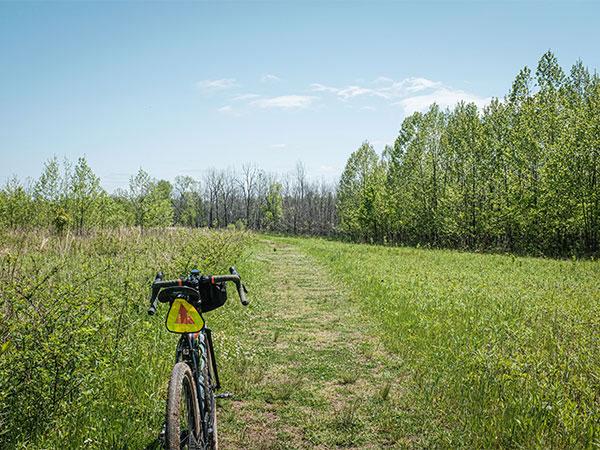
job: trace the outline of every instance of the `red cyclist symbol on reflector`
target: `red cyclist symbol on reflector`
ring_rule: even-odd
[[[183,304],[180,304],[180,306],[177,318],[175,322],[177,324],[192,324],[196,323],[194,321]]]

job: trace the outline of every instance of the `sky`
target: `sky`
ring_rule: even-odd
[[[600,2],[556,1],[501,2],[483,1],[394,2],[373,0],[368,2],[323,1],[319,2],[272,1],[268,2],[0,2],[0,183],[12,176],[38,178],[46,161],[53,156],[75,162],[83,155],[108,191],[126,187],[130,176],[142,168],[154,178],[172,180],[179,174],[201,179],[208,169],[240,168],[249,163],[271,172],[286,173],[302,161],[311,178],[333,180],[340,175],[350,154],[367,139],[380,153],[386,144],[392,144],[404,118],[434,102],[449,108],[462,99],[483,106],[493,97],[503,98],[522,66],[534,68],[545,51],[552,50],[566,71],[580,58],[592,71],[600,67]]]

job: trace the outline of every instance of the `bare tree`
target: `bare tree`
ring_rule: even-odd
[[[227,226],[230,222],[230,217],[237,192],[237,188],[239,183],[234,172],[230,167],[226,170],[220,172],[222,190],[221,190],[223,198],[223,226]],[[236,218],[231,221],[235,222]]]
[[[213,227],[216,223],[218,226],[219,210],[219,198],[221,193],[223,180],[221,175],[213,168],[206,173],[204,183],[207,196],[209,212],[208,213],[208,227]]]
[[[254,225],[251,221],[251,208],[257,187],[259,171],[255,164],[244,164],[242,167],[242,176],[239,182],[244,197],[244,201],[246,217],[246,226],[251,227]]]
[[[190,176],[177,176],[175,179],[173,194],[174,222],[178,224],[186,225],[183,222],[184,217],[184,212],[187,206],[187,201],[192,188],[195,182]]]
[[[294,212],[293,233],[295,234],[299,232],[299,224],[302,220],[304,201],[306,186],[306,172],[304,164],[298,160],[294,174],[295,183],[294,204]]]

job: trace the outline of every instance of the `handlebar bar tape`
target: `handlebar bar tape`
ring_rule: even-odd
[[[237,276],[238,280],[236,283],[236,285],[240,299],[241,303],[245,306],[249,305],[248,304],[248,301],[245,295],[248,291],[247,290],[241,281],[241,277],[233,265],[229,269],[229,270],[232,275]]]
[[[154,315],[154,314],[156,310],[157,303],[156,303],[158,292],[159,294],[160,287],[154,285],[156,284],[156,283],[161,281],[163,277],[163,274],[159,272],[156,276],[152,288],[152,293],[150,302],[150,306],[147,311],[148,315]]]
[[[229,270],[232,275],[235,275],[239,277],[241,282],[241,277],[235,268],[236,267],[231,266]],[[243,292],[248,293],[248,291],[243,283],[242,284]]]

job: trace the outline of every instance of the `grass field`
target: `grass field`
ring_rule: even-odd
[[[270,237],[255,245],[254,265],[264,284],[255,287],[255,301],[259,302],[250,344],[260,353],[253,363],[259,372],[249,372],[250,383],[236,403],[223,405],[224,433],[227,448],[296,449],[307,448],[596,448],[600,443],[598,366],[600,361],[598,342],[599,322],[600,266],[593,261],[562,261],[404,248],[388,248],[332,242],[318,239]]]
[[[221,272],[235,262],[250,290],[250,306],[243,309],[232,289],[226,306],[207,315],[207,323],[214,331],[224,391],[234,393],[235,399],[219,401],[218,415],[221,449],[327,449],[458,448],[597,448],[600,444],[599,320],[600,266],[593,261],[561,261],[404,248],[390,248],[332,242],[320,239],[256,236],[235,232],[175,231],[145,234],[122,231],[80,238],[8,233],[1,234],[0,343],[0,448],[153,449],[163,420],[167,380],[177,337],[164,330],[164,308],[151,318],[145,316],[149,286],[155,271],[162,268],[166,277],[175,277],[195,266],[206,272]]]
[[[600,445],[600,304],[600,264],[589,261],[561,261],[403,248],[387,248],[304,239],[289,241],[315,258],[346,283],[355,301],[368,316],[374,333],[381,336],[387,348],[402,360],[402,386],[407,406],[419,411],[411,426],[416,446],[480,448],[594,448]]]

